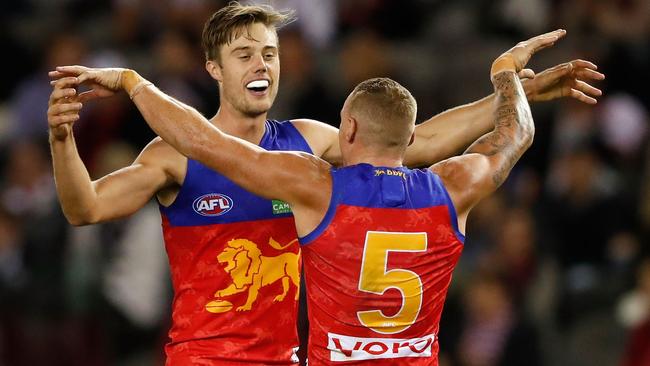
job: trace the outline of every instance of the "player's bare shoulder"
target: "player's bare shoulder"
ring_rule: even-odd
[[[170,204],[175,198],[180,187],[183,183],[186,175],[188,159],[166,142],[159,137],[156,137],[144,148],[136,160],[139,164],[144,164],[163,171],[167,177],[167,183],[157,194],[159,200],[163,205]]]
[[[433,165],[429,169],[440,177],[447,190],[450,195],[459,214],[471,208],[476,202],[476,198],[481,191],[492,189],[492,187],[485,187],[485,172],[490,169],[489,161],[484,155],[478,154],[466,154],[461,156],[449,158]]]
[[[332,167],[330,163],[319,157],[305,152],[293,152],[297,155],[306,163],[307,167],[304,171],[315,176],[320,177],[318,178],[325,176],[329,177],[330,171]]]
[[[162,168],[176,183],[181,184],[183,181],[185,176],[187,165],[187,158],[159,137],[156,137],[144,148],[138,157],[137,161],[144,164],[156,166]]]
[[[330,125],[316,120],[308,119],[294,119],[290,121],[298,130],[308,143],[314,155],[321,157],[334,145],[338,146],[338,129]]]

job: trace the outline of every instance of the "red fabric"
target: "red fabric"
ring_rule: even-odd
[[[455,234],[447,207],[443,206],[415,209],[368,208],[340,205],[327,229],[318,238],[303,246],[303,259],[305,267],[310,325],[309,352],[309,363],[317,365],[342,363],[332,361],[331,357],[352,357],[369,357],[369,361],[347,360],[342,364],[371,363],[375,365],[437,365],[439,321],[452,273],[462,251],[462,244]],[[362,266],[370,266],[370,252],[368,231],[401,233],[426,233],[426,243],[423,250],[384,251],[375,255],[374,261],[386,259],[386,264],[373,269],[370,277],[374,283],[388,272],[396,270],[407,277],[412,277],[406,270],[420,278],[421,286],[417,285],[418,296],[422,295],[422,302],[414,322],[408,328],[389,334],[369,328],[360,321],[358,311],[380,310],[387,317],[395,316],[402,309],[405,298],[400,290],[390,287],[389,281],[379,285],[388,288],[382,295],[361,291],[360,277]],[[416,355],[427,347],[432,355],[425,357],[376,358],[393,356],[400,350],[408,352],[409,347]],[[338,337],[327,333],[352,337],[346,347]],[[393,283],[400,287],[415,279]],[[390,247],[392,238],[385,241]],[[339,355],[332,356],[332,349]]]
[[[172,326],[169,332],[170,342],[166,345],[167,365],[214,365],[243,364],[249,365],[296,364],[297,360],[294,353],[298,346],[298,340],[296,328],[298,287],[292,280],[300,271],[299,251],[293,217],[242,223],[199,226],[171,226],[163,216],[163,229],[175,294],[172,312]],[[219,259],[233,239],[246,239],[254,244],[260,251],[261,267],[255,268],[250,267],[251,254],[240,253],[237,266],[228,274],[228,262],[220,263]],[[216,296],[216,292],[233,286],[235,280],[244,276],[262,280],[259,291],[249,310],[243,308],[251,294],[252,284],[240,284],[241,292],[227,295]],[[208,311],[206,306],[214,301],[220,301],[226,311],[218,313]],[[269,243],[271,238],[282,246],[292,243],[284,250],[274,249]],[[275,298],[284,292],[285,282],[289,287],[283,300]]]
[[[621,365],[624,366],[646,366],[650,365],[650,318],[639,326],[632,330]]]

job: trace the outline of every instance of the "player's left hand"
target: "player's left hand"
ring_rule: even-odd
[[[525,91],[529,102],[538,101],[547,101],[564,97],[571,97],[588,104],[596,104],[597,100],[594,98],[603,95],[601,90],[589,84],[591,82],[605,79],[605,75],[597,71],[597,66],[589,61],[578,59],[569,62],[560,64],[534,75],[531,69],[526,76],[520,73],[520,77],[526,78],[521,82]]]
[[[526,72],[525,67],[532,56],[537,52],[545,48],[552,46],[558,40],[566,35],[566,30],[559,29],[554,31],[543,34],[518,43],[513,47],[500,55],[492,64],[490,72],[490,79],[494,82],[495,75],[505,72],[512,72],[519,73]]]
[[[122,88],[122,73],[127,69],[117,68],[90,68],[76,65],[74,66],[58,66],[55,71],[51,71],[47,74],[54,79],[52,85],[60,78],[73,76],[77,78],[79,85],[86,84],[90,89],[87,91],[83,92],[78,95],[78,100],[81,102],[97,98],[112,96]]]

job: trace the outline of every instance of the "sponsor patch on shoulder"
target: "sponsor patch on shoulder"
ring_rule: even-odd
[[[272,204],[273,214],[277,215],[278,214],[290,213],[292,212],[290,207],[289,204],[283,201],[274,199],[273,201],[272,199]]]
[[[418,338],[408,339],[386,338],[364,338],[341,335],[333,333],[328,333],[328,348],[330,351],[330,360],[336,362],[379,359],[383,359],[413,357],[432,357],[432,346],[435,340],[434,334]]]
[[[192,206],[195,212],[203,216],[219,216],[225,214],[233,208],[234,204],[233,200],[227,195],[216,193],[210,193],[195,199]]]

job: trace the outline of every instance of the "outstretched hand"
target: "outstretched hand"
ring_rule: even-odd
[[[589,84],[589,82],[603,80],[605,75],[597,71],[597,66],[589,61],[578,59],[569,62],[560,64],[536,74],[528,75],[526,80],[521,81],[529,102],[538,101],[547,101],[564,97],[571,97],[588,104],[597,104],[595,97],[603,95],[601,90]]]
[[[533,54],[545,48],[552,46],[559,39],[566,35],[566,31],[562,29],[560,29],[543,34],[524,41],[520,42],[512,48],[500,55],[493,63],[491,71],[491,77],[503,71],[508,71],[521,72],[529,61]]]

